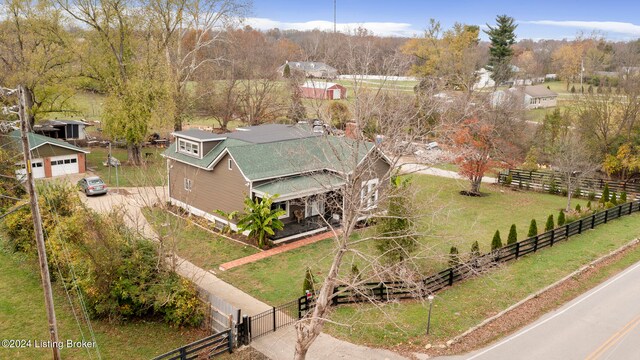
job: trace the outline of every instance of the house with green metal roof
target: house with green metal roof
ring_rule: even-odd
[[[21,179],[25,177],[27,169],[30,169],[35,178],[47,178],[66,175],[82,173],[86,172],[86,155],[90,152],[61,140],[33,133],[28,133],[27,137],[32,160],[30,166],[25,166],[24,161],[16,162],[17,169],[16,174],[17,178]],[[7,145],[22,153],[21,134],[19,130],[13,130],[7,138]]]
[[[234,211],[243,212],[245,197],[262,198],[278,195],[272,207],[284,210],[286,214],[281,218],[286,227],[272,238],[277,241],[286,241],[325,230],[330,222],[340,223],[345,199],[341,196],[345,186],[353,186],[354,181],[361,189],[362,199],[372,208],[376,206],[378,185],[388,175],[390,168],[389,161],[373,143],[358,141],[343,137],[330,136],[306,124],[287,125],[283,124],[268,124],[238,129],[231,133],[219,134],[193,129],[173,133],[175,140],[163,154],[167,161],[170,202],[187,210],[191,213],[208,219],[220,227],[227,224],[235,230],[235,223],[217,214],[217,210],[229,213]],[[356,169],[367,169],[357,172],[359,176],[354,176]]]

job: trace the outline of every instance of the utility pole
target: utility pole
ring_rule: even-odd
[[[31,158],[30,149],[28,141],[28,123],[25,96],[25,89],[23,85],[18,85],[18,92],[19,108],[18,110],[21,127],[21,137],[23,149],[26,172],[26,185],[30,200],[31,211],[33,219],[42,284],[44,292],[46,310],[47,314],[53,359],[57,360],[61,359],[60,353],[57,326],[49,271],[42,226],[42,221],[31,167]]]
[[[336,1],[338,0],[334,0],[334,33],[336,33],[336,19],[337,21],[336,12]]]

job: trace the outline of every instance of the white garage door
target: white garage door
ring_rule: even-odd
[[[43,159],[39,158],[40,159],[34,159],[31,161],[32,165],[32,173],[34,178],[45,178],[44,163]],[[15,164],[20,168],[16,171],[16,175],[19,180],[26,178],[26,170],[23,164]]]
[[[75,174],[79,172],[78,162],[77,155],[68,155],[66,156],[57,156],[51,158],[51,168],[52,176],[57,176],[71,174]]]

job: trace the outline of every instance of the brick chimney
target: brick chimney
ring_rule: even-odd
[[[357,139],[359,136],[359,130],[356,122],[348,122],[346,123],[345,132],[345,136],[352,139]]]

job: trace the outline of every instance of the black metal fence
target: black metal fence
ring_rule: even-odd
[[[312,300],[310,296],[302,296],[302,297],[273,308],[264,312],[247,318],[248,322],[249,340],[254,339],[270,332],[273,332],[280,328],[294,323],[305,316],[312,307]]]
[[[226,352],[231,353],[234,347],[234,338],[232,330],[228,329],[181,347],[154,358],[153,360],[185,360],[207,358],[211,358]]]
[[[517,169],[511,169],[505,172],[501,172],[498,177],[498,182],[502,184],[506,183],[509,176],[511,177],[511,185],[525,188],[529,188],[543,190],[548,190],[553,186],[560,192],[566,184],[561,174],[552,172],[532,171]],[[582,178],[577,187],[581,192],[583,197],[592,191],[599,197],[606,183],[611,191],[618,193],[624,192],[636,194],[640,194],[640,183],[636,182],[618,181],[595,178]]]

